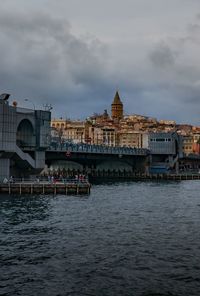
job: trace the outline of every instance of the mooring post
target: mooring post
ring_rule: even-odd
[[[44,183],[43,184],[43,194],[45,194],[45,190]]]
[[[11,187],[9,182],[9,196],[11,193]]]
[[[22,192],[21,187],[21,182],[19,185],[19,190],[20,196]]]
[[[68,192],[68,190],[67,183],[65,188],[66,196]]]

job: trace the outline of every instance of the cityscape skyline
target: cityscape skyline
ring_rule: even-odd
[[[128,0],[116,3],[112,0],[108,2],[104,0],[99,3],[87,0],[83,4],[79,1],[73,2],[60,0],[58,4],[51,0],[29,2],[22,0],[17,1],[12,0],[4,1],[0,0],[1,7],[0,16],[0,46],[1,64],[0,71],[1,91],[14,94],[20,105],[24,104],[24,99],[29,98],[38,107],[46,103],[52,104],[54,117],[67,116],[83,119],[93,112],[109,108],[109,102],[115,90],[119,88],[125,107],[125,113],[140,114],[161,119],[175,120],[179,123],[199,125],[200,66],[199,61],[200,6],[198,1],[175,0],[166,2],[162,0],[154,0],[149,3],[145,1]]]
[[[96,113],[95,111],[90,113],[85,116],[75,117],[71,116],[66,113],[65,115],[61,116],[58,113],[58,116],[55,116],[56,113],[54,113],[54,107],[50,105],[52,109],[51,108],[52,116],[52,120],[60,120],[58,119],[65,120],[71,120],[84,121],[93,116],[101,116],[105,111],[109,113],[108,114],[110,117],[112,113],[111,102],[110,103],[110,104],[107,103],[106,107],[109,107],[101,110],[98,110]],[[129,110],[129,112],[126,112],[126,109],[127,110],[123,99],[124,113],[123,115],[124,117],[129,116],[139,116],[143,117],[150,118],[160,121],[172,121],[176,122],[176,124],[184,125],[189,125],[193,126],[200,127],[200,123],[198,124],[192,124],[192,122],[184,122],[186,121],[179,122],[177,121],[173,118],[161,118],[159,115],[158,117],[152,116],[148,114],[142,114],[144,113],[138,114],[140,113],[134,113]],[[120,91],[118,90],[115,91],[120,94],[120,100],[121,98]]]

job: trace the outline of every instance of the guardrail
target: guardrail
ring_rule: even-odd
[[[149,150],[144,148],[140,148],[120,147],[114,147],[99,145],[78,144],[60,143],[54,142],[56,143],[51,143],[51,144],[48,150],[51,151],[64,151],[69,153],[73,152],[84,153],[105,154],[130,155],[145,155],[149,154]]]
[[[8,181],[6,178],[0,183],[7,184],[59,184],[84,184],[88,183],[88,179],[86,176],[82,177],[83,176],[79,176],[76,178],[69,178],[49,176],[50,177],[40,177],[32,179],[19,178],[15,178],[11,177]]]

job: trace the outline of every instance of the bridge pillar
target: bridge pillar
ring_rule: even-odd
[[[45,151],[35,151],[35,158],[36,168],[44,168],[45,166]]]
[[[175,165],[176,172],[178,175],[179,171],[179,161],[177,161]]]
[[[1,160],[0,158],[0,182],[4,180],[6,177],[9,181],[10,175],[10,159],[6,158],[2,158]]]

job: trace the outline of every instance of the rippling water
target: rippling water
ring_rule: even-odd
[[[0,197],[0,295],[51,295],[90,295],[94,296],[111,295],[137,295],[152,296],[165,295],[196,296],[200,295],[200,181],[186,181],[184,182],[137,182],[94,185],[91,191],[91,195],[87,197],[70,196]]]

